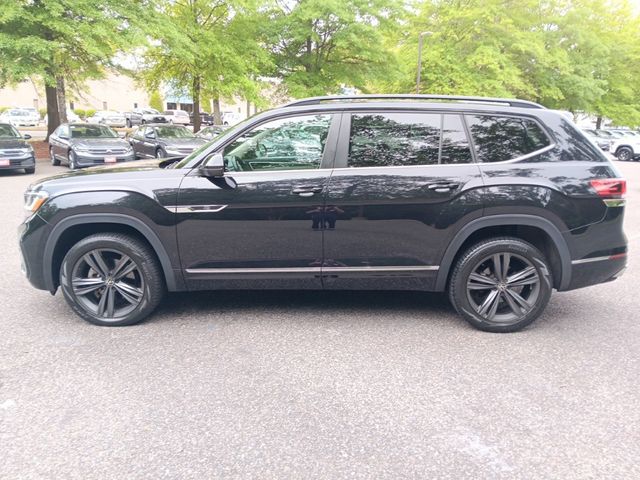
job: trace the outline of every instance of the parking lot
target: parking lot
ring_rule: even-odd
[[[148,322],[128,328],[102,328],[89,325],[74,315],[60,296],[33,289],[20,273],[16,228],[22,218],[22,193],[32,180],[66,170],[40,162],[35,176],[0,172],[0,260],[3,266],[0,282],[0,479],[181,478],[390,478],[640,478],[640,320],[640,271],[635,253],[640,249],[640,163],[615,163],[629,182],[626,228],[631,253],[628,272],[616,282],[554,295],[543,317],[521,333],[500,335],[475,331],[457,316],[442,295],[414,293],[320,292],[213,292],[170,296]]]

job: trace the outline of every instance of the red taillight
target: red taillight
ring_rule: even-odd
[[[596,179],[590,181],[591,186],[595,189],[598,195],[603,198],[623,198],[626,192],[626,180],[622,179]]]

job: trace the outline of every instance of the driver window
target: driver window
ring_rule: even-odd
[[[332,115],[326,114],[282,118],[262,124],[247,132],[227,146],[224,151],[225,167],[227,171],[287,170],[298,169],[318,169],[321,163]]]

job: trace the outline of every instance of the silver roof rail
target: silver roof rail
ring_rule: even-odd
[[[327,102],[345,102],[363,100],[419,100],[426,101],[430,100],[443,101],[453,101],[475,103],[481,103],[507,105],[512,107],[544,109],[545,107],[537,103],[525,100],[483,97],[418,94],[365,94],[361,95],[347,95],[325,96],[312,97],[291,102],[285,105],[286,107],[315,105]]]

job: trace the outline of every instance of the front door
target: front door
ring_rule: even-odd
[[[201,176],[195,170],[184,178],[179,194],[177,207],[179,248],[185,277],[191,289],[218,288],[222,286],[233,288],[321,288],[321,271],[324,232],[319,219],[324,206],[324,198],[335,153],[339,115],[322,114],[291,116],[272,119],[248,129],[229,141],[224,148],[225,178],[212,180]]]
[[[390,289],[431,289],[434,285],[442,255],[456,227],[482,214],[482,201],[476,189],[482,186],[481,172],[473,159],[462,115],[434,112],[365,112],[345,115],[335,161],[335,168],[329,184],[324,216],[325,242],[325,257],[323,271],[325,288]]]

